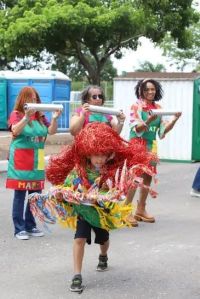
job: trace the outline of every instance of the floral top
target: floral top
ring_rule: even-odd
[[[146,145],[148,149],[149,150],[155,153],[157,153],[157,145],[156,138],[157,132],[160,139],[161,139],[165,137],[164,133],[167,121],[163,121],[165,120],[163,118],[159,116],[153,121],[149,124],[148,129],[141,132],[137,132],[135,128],[139,124],[144,123],[147,119],[149,115],[149,111],[152,109],[161,109],[160,105],[155,103],[155,102],[148,104],[140,98],[136,103],[131,106],[130,123],[130,140],[134,139],[135,138],[140,138]]]

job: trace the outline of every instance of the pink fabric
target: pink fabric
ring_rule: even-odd
[[[10,129],[11,127],[11,126],[16,124],[23,118],[23,114],[17,111],[13,111],[10,116],[9,119],[9,123],[8,121],[9,127]]]
[[[24,114],[16,110],[14,111],[10,114],[8,125],[9,125],[9,129],[11,130],[11,126],[17,124],[24,116]],[[42,117],[43,124],[47,127],[51,126],[50,125],[50,124],[46,117],[45,116],[44,114]],[[36,119],[35,115],[34,115],[30,117],[30,120],[36,120]]]

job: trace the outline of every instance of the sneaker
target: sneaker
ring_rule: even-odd
[[[200,197],[200,191],[193,189],[190,191],[190,195],[193,197]]]
[[[32,230],[27,232],[29,236],[37,237],[41,237],[44,236],[44,233],[38,229],[37,228],[33,228]]]
[[[20,231],[19,233],[15,234],[15,237],[20,240],[28,240],[29,238],[28,233],[25,231]]]
[[[78,275],[75,275],[72,280],[71,286],[70,287],[70,291],[75,292],[82,293],[82,292],[84,288],[84,286],[82,284],[82,277],[79,273]]]
[[[97,266],[96,270],[100,272],[107,271],[108,269],[108,265],[107,263],[108,259],[107,255],[105,256],[99,255],[99,262]]]

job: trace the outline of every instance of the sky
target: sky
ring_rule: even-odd
[[[131,72],[138,68],[139,68],[140,64],[146,61],[148,61],[154,64],[154,65],[162,63],[166,68],[167,71],[176,71],[176,68],[171,66],[170,65],[167,58],[162,56],[162,51],[159,47],[154,47],[153,43],[145,37],[141,37],[143,38],[140,38],[141,46],[138,47],[137,51],[125,50],[123,52],[123,56],[120,60],[113,58],[112,59],[114,67],[117,68],[118,74],[119,76],[123,71],[127,72]]]
[[[123,53],[123,57],[119,60],[112,57],[113,64],[116,69],[117,67],[118,74],[119,76],[122,72],[123,71],[128,72],[132,72],[136,69],[139,68],[140,64],[146,61],[148,61],[154,64],[154,65],[159,64],[163,64],[168,72],[173,72],[177,71],[176,67],[171,65],[168,58],[162,56],[162,51],[159,47],[155,47],[153,43],[145,37],[141,37],[143,38],[140,38],[141,46],[138,47],[137,51],[129,50],[124,50]],[[195,65],[191,63],[191,64],[187,66],[184,70],[184,71],[189,72],[193,70]],[[198,10],[200,10],[200,0],[195,0],[198,6]]]

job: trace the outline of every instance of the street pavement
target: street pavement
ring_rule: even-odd
[[[81,295],[72,293],[68,290],[73,272],[72,250],[73,232],[58,225],[49,225],[51,232],[46,232],[43,238],[32,238],[27,241],[18,240],[13,237],[13,228],[11,214],[13,191],[4,189],[6,173],[0,173],[0,299],[65,299],[69,298],[104,299],[115,298],[144,299],[200,299],[200,238],[199,234],[200,224],[200,198],[192,198],[189,194],[194,176],[200,164],[178,163],[161,163],[158,168],[158,184],[156,188],[159,193],[158,199],[149,199],[148,209],[156,218],[156,223],[152,224],[139,223],[139,228],[123,229],[111,232],[109,256],[109,271],[101,273],[95,271],[99,252],[98,245],[93,244],[86,247],[83,268],[83,282],[87,287]]]

